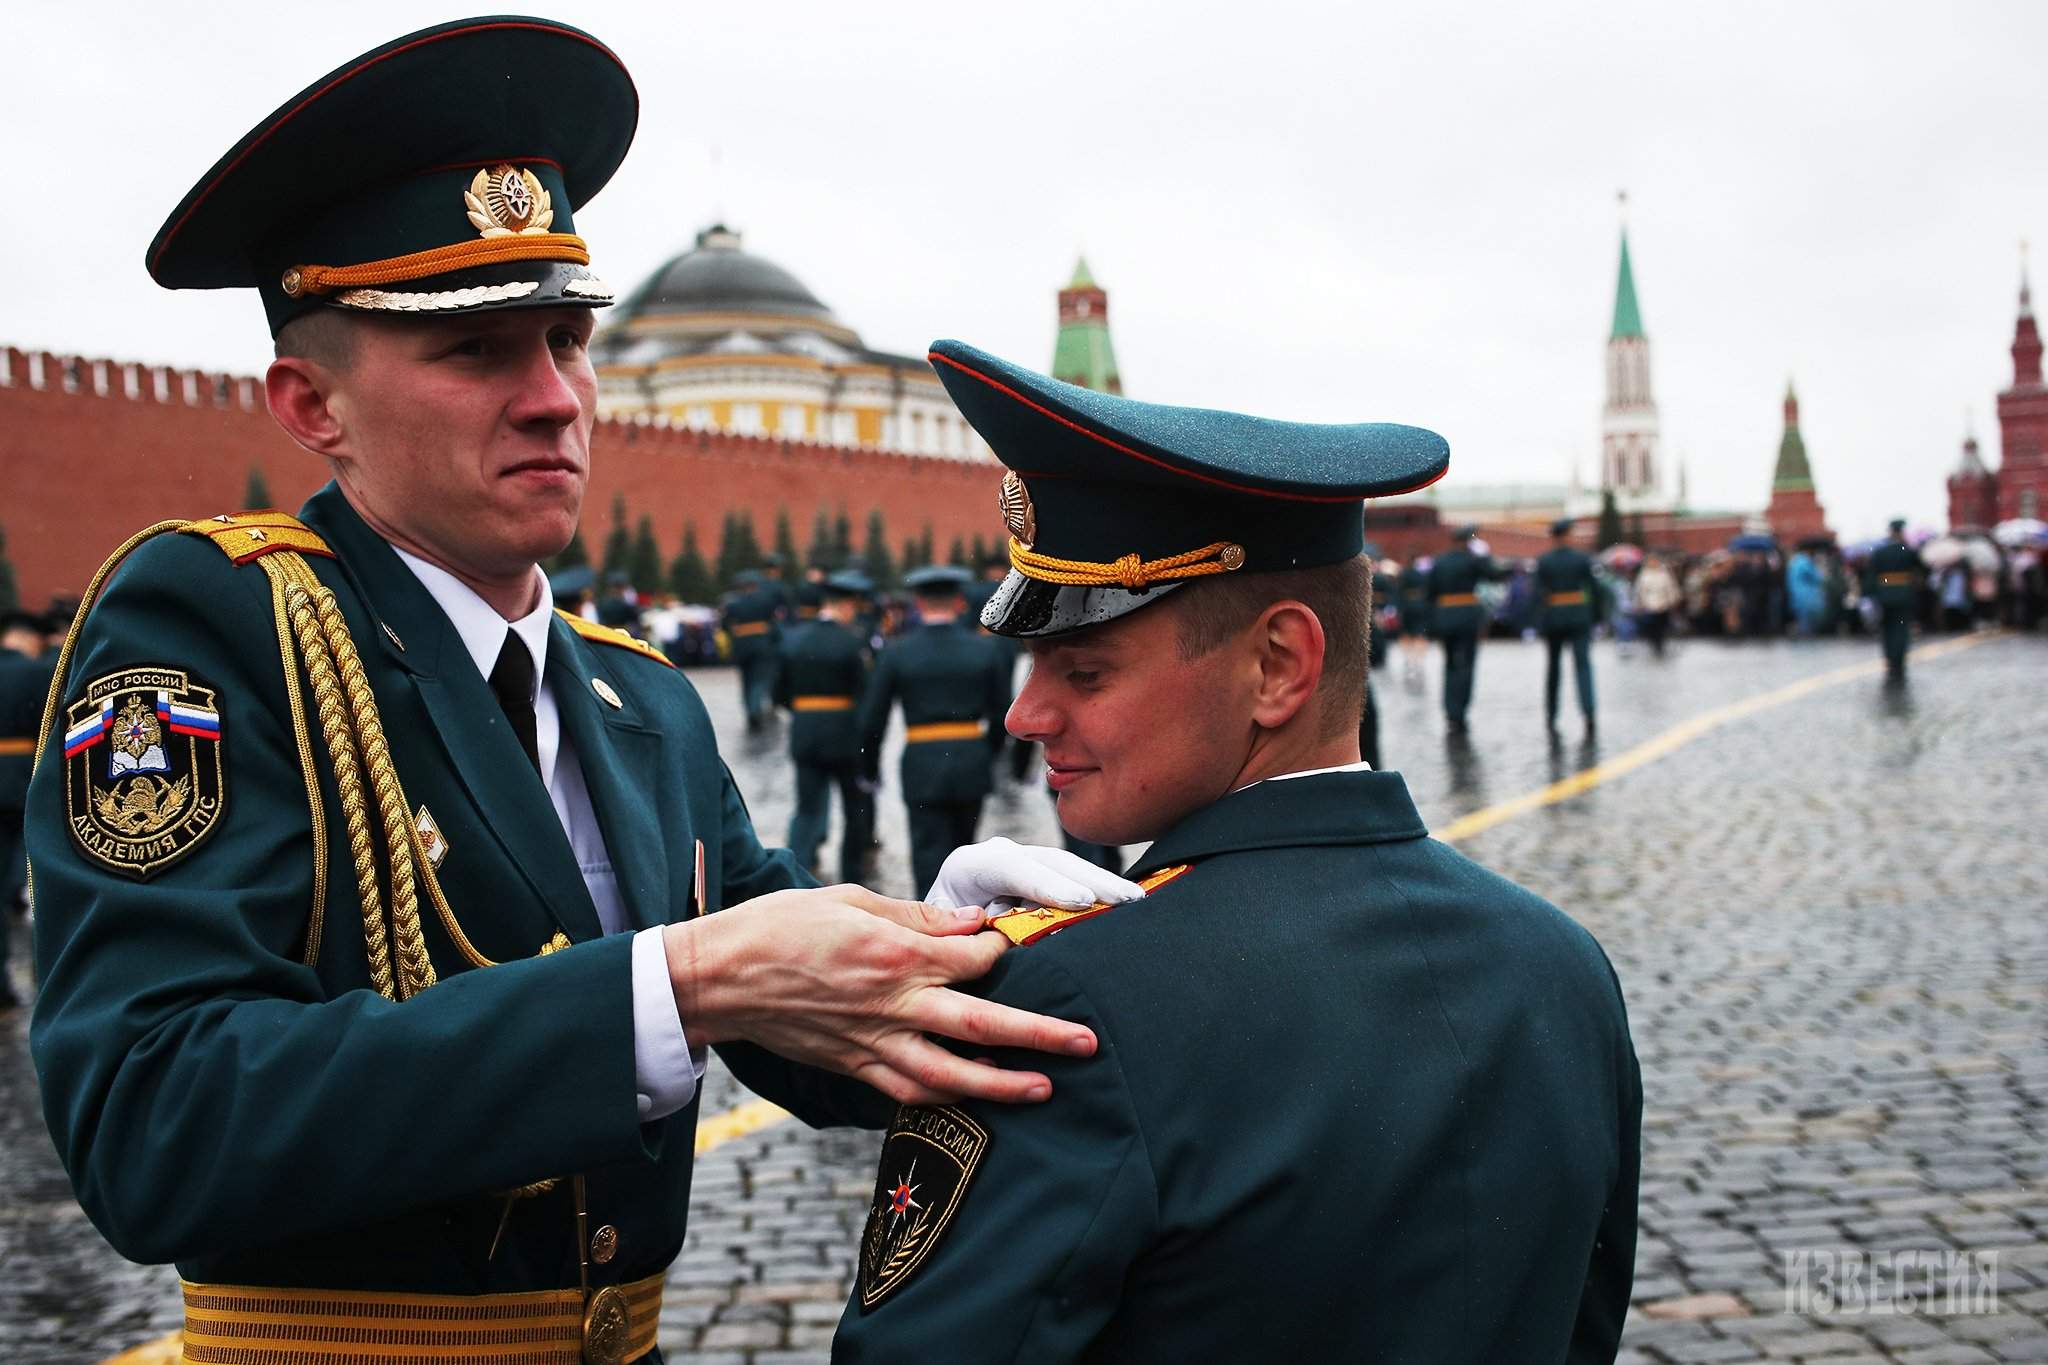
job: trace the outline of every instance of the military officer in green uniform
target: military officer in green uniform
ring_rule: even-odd
[[[973,840],[983,802],[991,789],[991,759],[1004,737],[1001,720],[1011,698],[1006,652],[963,620],[967,573],[952,566],[926,566],[913,571],[904,580],[915,598],[920,624],[890,643],[881,653],[860,707],[859,727],[869,779],[878,778],[881,744],[892,709],[901,702],[905,728],[899,781],[908,812],[913,880],[920,893],[935,881],[940,864],[952,848]]]
[[[760,728],[772,713],[774,677],[779,652],[782,624],[787,617],[787,604],[779,584],[769,582],[759,570],[746,569],[735,576],[735,589],[721,606],[721,624],[731,643],[732,659],[740,674],[743,705],[750,730]]]
[[[0,1010],[11,1009],[20,1003],[8,970],[13,924],[24,882],[25,864],[21,840],[24,808],[38,729],[52,667],[43,657],[43,622],[27,611],[11,610],[0,616]]]
[[[930,1043],[928,1034],[1089,1051],[1088,1030],[968,998],[943,984],[982,975],[1006,945],[981,916],[886,900],[854,886],[819,891],[787,852],[761,847],[691,684],[650,646],[555,610],[539,562],[568,544],[581,516],[596,401],[591,310],[611,299],[574,221],[624,156],[638,112],[633,85],[615,55],[587,34],[543,19],[477,19],[412,33],[334,70],[259,125],[207,173],[166,221],[146,260],[163,286],[256,287],[279,352],[264,381],[272,415],[334,478],[300,510],[158,522],[122,544],[88,586],[41,723],[26,828],[42,983],[29,1032],[48,1127],[86,1213],[118,1251],[143,1262],[175,1261],[186,1284],[188,1360],[331,1361],[337,1343],[384,1358],[618,1362],[652,1355],[664,1268],[683,1242],[703,1049],[717,1044],[741,1078],[813,1122],[882,1122],[891,1099],[1041,1096],[1044,1075],[972,1063]],[[960,850],[938,880],[948,904],[1033,881],[1014,847]]]
[[[1507,574],[1487,556],[1476,554],[1469,548],[1477,528],[1466,525],[1453,532],[1450,546],[1434,558],[1426,584],[1432,630],[1443,646],[1445,659],[1443,705],[1450,733],[1463,734],[1466,730],[1480,640],[1486,626],[1486,613],[1477,594],[1478,583],[1503,579]]]
[[[789,752],[796,769],[796,803],[789,831],[789,846],[801,865],[814,868],[827,827],[832,789],[839,789],[844,824],[839,863],[841,881],[860,882],[873,824],[873,796],[866,790],[856,712],[873,662],[868,643],[854,628],[862,599],[872,592],[872,582],[863,574],[847,570],[824,580],[818,618],[795,627],[784,637],[775,686],[777,704],[792,711]]]
[[[1568,543],[1575,522],[1570,518],[1560,518],[1550,527],[1554,546],[1536,561],[1534,573],[1538,621],[1547,646],[1545,710],[1547,728],[1555,734],[1560,697],[1560,665],[1562,653],[1568,649],[1572,656],[1577,697],[1587,735],[1595,731],[1596,704],[1590,645],[1592,628],[1599,616],[1600,586],[1590,557]]]
[[[1906,660],[1926,567],[1918,552],[1904,543],[1905,519],[1899,518],[1889,522],[1889,539],[1872,550],[1864,570],[1863,591],[1878,604],[1881,615],[1880,635],[1889,678],[1904,679]]]
[[[1013,574],[991,604],[993,628],[1025,638],[1034,664],[1007,723],[1044,744],[1067,827],[1103,842],[1154,841],[1132,872],[1152,889],[1144,900],[1076,912],[1025,906],[992,922],[1020,944],[981,985],[990,997],[1091,1021],[1103,1046],[1086,1064],[1055,1063],[1056,1099],[1026,1112],[979,1104],[905,1106],[891,1124],[834,1354],[838,1361],[1219,1361],[1584,1362],[1613,1360],[1628,1305],[1635,1245],[1641,1091],[1620,989],[1593,937],[1554,907],[1429,838],[1399,775],[1366,770],[1356,747],[1367,647],[1360,499],[1429,482],[1448,460],[1441,438],[1413,427],[1299,425],[1135,402],[1057,383],[948,340],[930,356],[960,409],[1007,465]]]

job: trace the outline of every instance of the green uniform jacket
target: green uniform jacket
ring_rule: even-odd
[[[1590,556],[1575,549],[1559,545],[1537,559],[1534,572],[1539,626],[1544,633],[1560,634],[1590,629],[1598,619],[1601,590]]]
[[[945,722],[980,722],[985,730],[979,738],[911,742],[908,735],[899,772],[906,801],[944,803],[979,800],[991,790],[990,757],[1004,739],[1002,724],[1011,697],[1005,653],[961,618],[947,622],[920,626],[888,645],[881,653],[860,708],[860,724],[865,760],[874,776],[891,707],[901,701],[906,728]]]
[[[1865,568],[1863,583],[1865,595],[1877,601],[1888,616],[1912,616],[1917,610],[1919,589],[1926,570],[1919,553],[1899,541],[1895,540],[1876,547],[1871,553]]]
[[[821,619],[799,626],[784,637],[776,688],[776,703],[792,709],[789,755],[799,763],[833,764],[854,762],[861,754],[856,709],[864,693],[872,659],[865,641],[837,621]],[[842,709],[798,709],[793,704],[800,698],[827,698],[846,703]]]
[[[0,743],[6,747],[0,749],[0,851],[11,851],[10,841],[21,820],[33,762],[32,752],[14,752],[37,735],[53,662],[0,647]],[[0,886],[4,886],[6,871],[0,867]]]
[[[1427,635],[1431,629],[1428,583],[1428,574],[1412,562],[1401,570],[1398,581],[1398,603],[1403,634]]]
[[[1485,620],[1484,610],[1476,600],[1476,589],[1481,580],[1499,580],[1506,575],[1489,557],[1476,556],[1465,548],[1453,548],[1440,553],[1434,560],[1428,575],[1427,586],[1433,632],[1439,636],[1480,632]]]
[[[1641,1088],[1618,982],[1595,940],[1557,909],[1428,838],[1398,774],[1356,771],[1263,782],[1190,815],[1151,847],[1132,876],[1187,862],[1192,869],[1151,894],[1006,954],[980,988],[992,999],[1085,1022],[1101,1040],[1093,1059],[1037,1058],[1055,1088],[1045,1105],[902,1111],[897,1121],[956,1140],[925,1148],[891,1131],[834,1361],[1160,1361],[1606,1362],[1614,1358],[1629,1297],[1635,1251]],[[962,1117],[986,1132],[985,1154],[943,1223],[953,1173],[940,1152],[970,1150]],[[910,1224],[892,1223],[892,1190],[908,1188]],[[874,1301],[877,1267],[898,1282]]]
[[[488,1253],[506,1202],[494,1192],[547,1178],[587,1172],[590,1225],[617,1229],[616,1258],[592,1269],[592,1285],[630,1282],[666,1266],[684,1240],[697,1104],[645,1125],[637,1119],[629,933],[606,937],[548,796],[453,627],[423,586],[329,485],[300,514],[339,558],[308,558],[347,616],[409,804],[428,808],[448,842],[438,876],[464,935],[495,967],[471,969],[429,905],[421,915],[440,983],[399,1004],[371,990],[350,847],[316,722],[326,841],[316,848],[265,571],[233,563],[204,537],[167,533],[145,543],[119,567],[81,629],[62,699],[77,700],[92,680],[135,665],[181,669],[218,691],[223,808],[204,840],[144,881],[115,873],[84,854],[67,831],[62,746],[46,752],[31,786],[28,827],[42,984],[30,1033],[48,1124],[83,1208],[116,1249],[139,1262],[175,1261],[188,1280],[475,1294],[577,1285],[569,1183],[515,1206],[494,1259]],[[713,908],[810,881],[787,854],[760,846],[692,685],[656,656],[583,639],[557,617],[545,663],[565,742],[575,748],[630,918],[650,927],[691,913],[695,840],[703,841],[707,903]],[[845,1084],[742,1047],[726,1053],[744,1078],[813,1121],[885,1121],[889,1107]],[[308,953],[316,856],[328,874],[317,951]],[[574,946],[536,957],[558,928]]]
[[[721,625],[731,639],[732,656],[735,661],[745,661],[765,653],[773,653],[778,647],[782,621],[787,615],[786,600],[779,584],[764,583],[730,597],[720,609]],[[767,626],[765,630],[741,633],[736,627]]]

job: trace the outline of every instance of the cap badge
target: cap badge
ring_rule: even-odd
[[[1012,537],[1027,549],[1035,542],[1037,527],[1034,507],[1024,483],[1014,470],[1008,470],[1004,476],[999,496],[999,503],[1006,527]]]
[[[464,196],[468,217],[484,239],[516,235],[538,235],[548,231],[552,223],[551,196],[533,173],[506,163],[477,172]]]

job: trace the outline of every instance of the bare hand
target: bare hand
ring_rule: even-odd
[[[947,984],[981,977],[1010,944],[1000,934],[980,932],[980,910],[949,910],[883,897],[858,886],[777,892],[663,931],[679,1013],[691,1046],[742,1038],[790,1059],[858,1077],[901,1103],[942,1103],[965,1097],[1009,1102],[1042,1100],[1051,1093],[1047,1077],[960,1058],[924,1036],[931,1033],[989,1048],[1018,1047],[1077,1056],[1092,1055],[1096,1040],[1087,1028],[947,990]]]

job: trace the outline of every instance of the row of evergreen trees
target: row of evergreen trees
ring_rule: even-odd
[[[642,513],[631,528],[623,495],[615,495],[598,573],[600,584],[621,573],[641,594],[670,593],[683,602],[711,603],[731,587],[739,571],[761,567],[768,552],[777,556],[792,581],[810,566],[832,571],[850,567],[860,569],[882,589],[896,588],[907,571],[936,562],[933,529],[928,521],[918,535],[905,537],[893,553],[881,508],[870,509],[861,546],[856,551],[850,515],[843,504],[831,516],[821,507],[816,514],[807,548],[799,555],[788,508],[778,509],[770,544],[764,548],[749,510],[726,513],[714,555],[707,561],[694,524],[687,524],[675,556],[664,560],[650,514]],[[956,536],[947,550],[946,563],[970,568],[991,554],[991,546],[977,533],[970,542]],[[580,534],[547,566],[550,572],[592,564]]]

